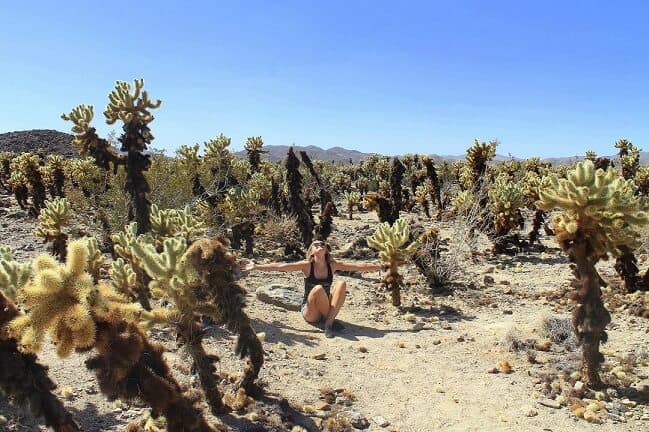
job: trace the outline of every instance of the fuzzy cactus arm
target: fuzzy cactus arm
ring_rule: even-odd
[[[13,300],[29,280],[31,273],[31,266],[27,263],[20,263],[14,260],[10,248],[5,246],[0,246],[0,292],[2,292],[8,297]]]

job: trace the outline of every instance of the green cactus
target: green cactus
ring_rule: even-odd
[[[343,197],[345,205],[348,211],[349,216],[349,220],[352,220],[352,215],[354,207],[358,210],[361,203],[361,194],[357,191],[343,191]]]
[[[380,283],[392,293],[392,302],[395,307],[401,305],[400,296],[400,287],[403,285],[402,278],[398,271],[398,267],[405,264],[407,257],[415,252],[421,243],[418,239],[406,246],[404,245],[409,241],[410,233],[409,223],[404,219],[400,218],[391,225],[387,222],[381,223],[377,228],[372,236],[366,240],[369,246],[379,251],[379,260],[390,268]]]
[[[59,155],[51,154],[46,157],[45,164],[42,168],[43,180],[45,185],[49,190],[51,197],[64,197],[65,173],[65,159]]]
[[[576,267],[575,274],[579,281],[577,292],[573,296],[577,303],[573,313],[573,328],[578,339],[582,344],[582,381],[593,387],[601,386],[599,368],[604,359],[599,350],[600,341],[606,341],[605,328],[612,319],[601,301],[600,278],[595,268],[595,264],[609,255],[620,256],[626,248],[633,248],[638,245],[638,235],[634,228],[649,223],[649,216],[643,211],[632,180],[626,180],[619,176],[613,168],[606,170],[596,169],[591,160],[577,163],[567,174],[567,178],[560,179],[555,175],[546,176],[539,191],[538,207],[544,210],[561,209],[560,213],[553,218],[552,222],[557,241]]]
[[[501,252],[505,250],[507,242],[511,239],[506,238],[511,230],[521,226],[523,221],[522,216],[519,209],[525,205],[525,198],[523,186],[518,182],[513,182],[508,174],[500,174],[489,189],[488,193],[489,201],[489,206],[493,216],[494,231],[493,236],[495,244],[495,252]],[[512,241],[518,243],[517,235]]]
[[[99,242],[93,237],[86,237],[87,244],[88,250],[88,273],[92,276],[94,283],[98,283],[101,275],[101,269],[105,262],[105,258],[99,247]]]
[[[28,264],[23,264],[14,260],[11,250],[8,246],[0,246],[0,292],[4,293],[9,299],[16,300],[16,295],[25,285],[28,281],[31,275],[31,266]]]
[[[45,204],[46,192],[41,173],[41,160],[38,155],[30,153],[21,153],[13,159],[10,165],[11,175],[8,181],[19,204],[23,208],[27,207],[27,193],[31,194],[32,200],[32,204],[29,208],[30,215],[36,217]]]
[[[45,206],[41,211],[38,217],[39,224],[34,232],[35,236],[42,238],[45,243],[51,242],[51,252],[61,260],[65,260],[68,235],[63,232],[63,228],[71,222],[72,214],[70,204],[66,198],[56,198],[52,200],[45,201]]]

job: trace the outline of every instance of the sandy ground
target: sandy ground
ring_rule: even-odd
[[[325,338],[321,329],[305,322],[299,313],[264,303],[253,296],[256,288],[273,282],[302,287],[300,274],[250,272],[240,283],[250,292],[247,311],[257,332],[266,332],[264,346],[266,357],[259,381],[265,388],[265,407],[289,406],[293,421],[309,430],[320,430],[321,417],[335,415],[351,418],[360,427],[366,419],[368,431],[564,431],[568,430],[619,431],[649,430],[649,406],[646,400],[629,401],[621,418],[608,417],[603,424],[592,424],[575,417],[567,407],[553,408],[539,404],[543,377],[562,368],[572,371],[578,369],[580,353],[568,345],[553,344],[548,352],[535,351],[536,364],[531,364],[525,351],[509,351],[506,345],[512,338],[544,340],[541,322],[545,316],[569,317],[571,307],[545,295],[568,286],[571,277],[567,262],[550,238],[542,238],[547,251],[494,257],[487,253],[462,261],[463,270],[451,294],[432,296],[413,265],[403,268],[407,284],[402,293],[403,308],[395,308],[378,286],[378,274],[336,275],[347,282],[349,295],[339,317],[345,328],[332,339]],[[98,393],[95,377],[84,368],[84,356],[76,354],[65,360],[58,359],[50,345],[39,356],[61,389],[71,390],[72,397],[65,401],[84,431],[117,431],[146,411],[143,406],[109,402]],[[649,322],[623,313],[613,313],[613,321],[609,328],[609,343],[604,346],[607,367],[616,366],[620,356],[647,352]],[[35,223],[7,197],[0,197],[4,205],[0,210],[0,242],[13,247],[17,259],[28,259],[45,249],[31,234]],[[354,219],[335,218],[336,229],[332,235],[334,250],[372,230],[378,221],[374,213],[355,214]],[[232,354],[232,335],[215,326],[207,340],[207,350],[220,355],[222,372],[239,372],[242,363]],[[29,414],[0,398],[0,412],[5,419],[0,431],[43,431]],[[180,382],[190,385],[195,381],[170,332],[155,330],[152,337],[168,346],[167,358]],[[267,430],[258,424],[233,413],[221,419],[223,430]],[[320,388],[345,389],[331,405],[331,411],[321,411]],[[640,364],[635,365],[636,389],[648,384],[649,366]],[[617,281],[610,261],[598,267],[605,280]],[[489,373],[505,360],[512,366],[512,373]],[[444,237],[453,236],[451,222],[436,223]],[[606,403],[619,403],[623,395]]]

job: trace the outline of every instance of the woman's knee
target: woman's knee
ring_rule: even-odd
[[[327,294],[323,286],[321,285],[315,285],[311,290],[308,296],[308,300],[311,302],[315,301],[320,297],[324,296],[325,299],[327,296]]]
[[[335,292],[342,293],[340,294],[345,294],[347,290],[347,286],[345,281],[339,281],[334,285],[333,290]]]

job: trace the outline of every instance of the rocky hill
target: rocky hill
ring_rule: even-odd
[[[54,130],[36,130],[19,131],[4,133],[0,134],[0,151],[10,151],[18,153],[23,152],[28,152],[39,153],[44,155],[53,154],[59,154],[68,157],[75,157],[78,153],[71,143],[73,135]]]

